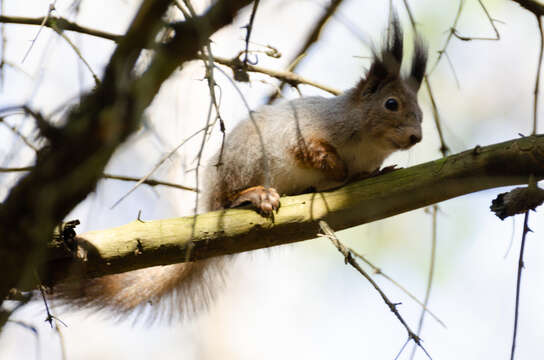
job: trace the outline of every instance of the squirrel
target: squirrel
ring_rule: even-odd
[[[383,48],[379,51],[372,48],[373,58],[370,68],[356,86],[335,97],[307,97],[263,107],[241,122],[227,135],[222,148],[211,160],[215,165],[207,168],[204,175],[203,202],[207,211],[219,210],[249,203],[264,216],[269,216],[280,207],[280,194],[293,195],[309,190],[322,191],[342,185],[347,181],[377,174],[384,160],[395,151],[408,149],[422,140],[422,112],[417,101],[417,94],[424,76],[427,62],[427,49],[420,37],[415,37],[413,54],[409,74],[401,75],[403,52],[403,32],[397,16],[393,15],[390,28],[386,33]],[[122,315],[158,302],[162,305],[152,311],[154,317],[183,317],[206,307],[216,292],[217,282],[225,270],[230,255],[193,262],[155,267],[81,281],[76,284],[60,284],[54,287],[53,297],[70,306],[106,309]]]

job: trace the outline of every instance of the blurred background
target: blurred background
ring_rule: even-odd
[[[120,322],[92,312],[71,312],[51,309],[67,326],[60,325],[62,337],[46,323],[43,304],[37,302],[15,313],[11,318],[34,327],[37,333],[15,322],[8,323],[0,337],[0,359],[61,359],[63,345],[68,359],[258,359],[329,359],[334,358],[393,359],[408,337],[405,330],[367,281],[345,262],[328,240],[322,238],[238,256],[232,267],[224,289],[208,311],[181,323],[148,325],[134,318]],[[421,337],[433,359],[496,359],[509,357],[512,337],[517,266],[523,218],[500,220],[489,211],[491,200],[508,187],[471,194],[438,204],[436,266],[429,307],[446,325],[446,329],[427,315]],[[440,113],[445,139],[452,153],[531,134],[533,93],[538,56],[539,40],[536,17],[510,0],[486,0],[485,5],[500,32],[500,41],[463,41],[453,38],[430,78]],[[0,107],[26,104],[60,120],[63,106],[94,87],[92,75],[67,42],[50,29],[44,27],[25,57],[40,27],[7,24],[3,28],[5,48]],[[188,63],[167,82],[148,111],[143,128],[118,150],[106,170],[111,173],[138,177],[147,174],[163,156],[205,124],[209,103],[209,92],[201,62]],[[337,89],[353,87],[369,65],[369,40],[379,41],[388,19],[389,2],[345,0],[296,70],[302,76]],[[431,254],[432,217],[426,209],[422,209],[337,233],[342,241],[364,255],[422,300],[425,294]],[[193,192],[143,185],[112,209],[112,205],[134,185],[130,183],[103,179],[94,192],[66,218],[82,220],[77,232],[114,227],[136,219],[140,209],[144,220],[190,215],[195,205]],[[258,66],[284,70],[329,2],[314,0],[262,0],[256,15],[249,49],[265,51],[268,44],[283,54],[279,60],[257,52]],[[542,358],[544,337],[544,295],[540,287],[544,282],[544,216],[532,212],[525,254],[516,358],[521,359]],[[141,1],[133,0],[57,0],[53,13],[94,29],[122,35]],[[458,1],[409,0],[419,30],[429,44],[431,70],[453,24],[459,5]],[[396,154],[385,163],[405,167],[440,158],[440,145],[425,89],[419,92],[424,114],[424,141],[409,151]],[[201,141],[200,134],[162,165],[153,177],[186,185],[194,185],[195,158]],[[213,55],[230,58],[244,48],[245,29],[251,8],[245,8],[234,24],[213,35]],[[99,77],[116,44],[100,38],[65,32]],[[494,38],[495,34],[478,0],[466,0],[456,28],[462,36]],[[6,126],[0,126],[0,166],[31,166],[34,152]],[[221,114],[229,130],[248,112],[232,84],[217,70],[214,75],[221,89]],[[279,82],[264,75],[250,73],[251,83],[237,83],[252,109],[258,109]],[[415,331],[421,307],[379,275],[374,277],[392,301],[403,303],[397,308]],[[31,17],[46,16],[50,0],[3,1],[4,15]],[[4,121],[31,139],[35,136],[32,119],[12,115]],[[4,198],[22,173],[1,173],[0,178],[0,199]],[[403,1],[393,1],[406,31],[407,45],[413,35]],[[220,142],[218,127],[205,149],[205,157],[211,156]],[[302,95],[331,96],[310,86],[300,86]],[[202,12],[211,1],[193,1],[197,11]],[[287,87],[283,96],[296,99],[298,92]],[[399,359],[409,359],[412,348],[410,343]],[[415,359],[427,358],[418,349]]]

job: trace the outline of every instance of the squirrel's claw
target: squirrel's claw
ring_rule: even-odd
[[[249,202],[256,208],[258,212],[267,217],[271,216],[273,212],[278,210],[280,206],[280,197],[276,189],[272,188],[266,188],[263,186],[255,186],[242,191],[237,194],[229,207],[235,207]]]

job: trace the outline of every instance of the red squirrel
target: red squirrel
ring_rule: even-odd
[[[394,15],[381,51],[374,50],[370,68],[356,86],[333,98],[307,97],[263,107],[238,124],[226,137],[222,151],[214,156],[204,175],[203,199],[205,210],[209,211],[233,207],[249,202],[263,215],[268,216],[280,206],[280,194],[292,195],[301,193],[310,188],[320,191],[341,185],[350,180],[377,173],[384,160],[393,152],[410,148],[422,139],[422,112],[417,101],[417,95],[426,69],[427,51],[420,37],[416,37],[409,73],[403,76],[400,71],[403,55],[403,34],[398,18]],[[151,304],[162,303],[151,313],[169,318],[190,314],[206,306],[214,294],[218,279],[224,273],[227,256],[200,261],[148,268],[84,281],[77,284],[59,284],[54,290],[55,297],[75,307],[90,307],[109,310],[122,315]]]

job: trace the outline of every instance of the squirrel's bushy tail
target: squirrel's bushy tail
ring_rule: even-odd
[[[225,262],[228,257],[223,256],[194,262],[154,267],[96,278],[58,284],[53,289],[53,300],[70,308],[88,308],[107,311],[121,318],[125,317],[134,312],[139,312],[136,316],[147,308],[151,308],[146,313],[146,320],[175,320],[189,316],[207,307],[214,296],[217,289],[221,287],[223,280],[222,276]]]

